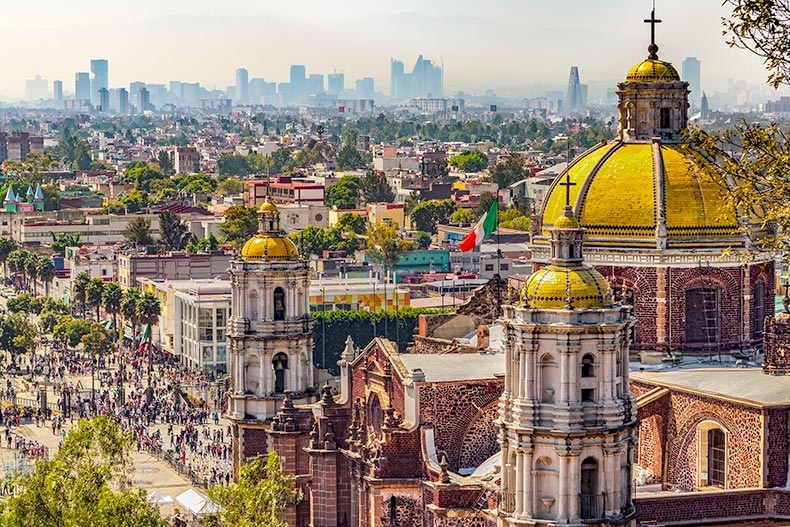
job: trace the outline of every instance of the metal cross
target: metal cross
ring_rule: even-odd
[[[578,184],[570,181],[570,173],[569,169],[566,173],[566,178],[565,182],[562,182],[558,185],[566,187],[566,206],[570,206],[570,187]]]
[[[656,19],[655,14],[655,4],[651,13],[651,18],[643,20],[646,23],[651,24],[651,44],[655,44],[656,40],[655,35],[656,24],[662,23],[662,20]]]

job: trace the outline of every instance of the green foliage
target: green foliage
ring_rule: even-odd
[[[423,231],[419,231],[415,238],[415,243],[418,249],[424,250],[429,248],[432,241],[432,237],[431,237],[430,233]]]
[[[339,181],[326,188],[326,197],[325,201],[328,207],[335,207],[342,210],[348,210],[356,208],[357,201],[357,197],[360,187],[360,180],[356,177],[347,175],[342,177]]]
[[[257,209],[240,205],[238,206],[232,206],[227,209],[224,216],[226,218],[219,228],[220,235],[224,236],[225,240],[233,245],[238,246],[244,243],[250,238],[257,233],[258,229]]]
[[[395,195],[393,191],[387,182],[385,177],[381,176],[370,169],[361,180],[359,190],[363,202],[368,203],[374,203],[385,202],[390,203],[394,201]]]
[[[11,238],[7,236],[2,236],[4,237],[0,237],[0,260],[4,267],[4,275],[7,276],[7,262],[10,254],[17,249],[17,245],[15,241]]]
[[[305,256],[312,255],[321,256],[324,250],[333,250],[344,251],[348,253],[352,253],[360,248],[360,244],[359,239],[353,231],[347,233],[339,224],[329,229],[324,229],[311,225],[298,232],[292,233],[288,236],[295,244],[299,250],[300,254]]]
[[[179,134],[179,135],[160,138],[155,142],[159,146],[189,146],[190,142],[189,138],[183,134]]]
[[[439,201],[434,200],[421,202],[411,212],[410,216],[413,226],[416,230],[423,231],[433,234],[436,234],[438,230],[437,226],[441,223],[447,223],[450,219],[453,213],[458,209],[458,205],[450,199]]]
[[[182,222],[179,216],[171,211],[164,211],[159,214],[159,223],[161,236],[160,243],[167,250],[171,250],[180,251],[185,249],[190,240],[191,235],[188,225],[184,222]]]
[[[82,270],[74,279],[72,285],[72,291],[74,300],[81,308],[84,312],[84,307],[86,300],[86,291],[91,279],[90,275],[86,272]]]
[[[368,244],[366,253],[371,260],[383,266],[385,271],[390,269],[400,261],[401,257],[412,249],[413,245],[412,241],[404,239],[398,235],[398,231],[397,227],[380,224],[370,224],[367,232]]]
[[[219,242],[216,238],[213,233],[210,233],[208,238],[204,237],[190,242],[186,247],[186,251],[191,253],[204,252],[211,252],[219,250]]]
[[[24,293],[8,299],[6,305],[9,312],[14,313],[30,313],[30,306],[32,298],[29,294]]]
[[[114,337],[112,333],[104,328],[102,324],[96,322],[92,324],[89,332],[82,336],[80,340],[86,353],[92,356],[107,356],[114,352]]]
[[[367,229],[367,220],[356,213],[345,213],[339,217],[336,226],[344,232],[353,232],[356,234],[364,234]]]
[[[59,318],[57,323],[53,329],[53,334],[55,338],[63,340],[69,347],[75,347],[80,344],[83,336],[90,332],[93,322],[83,319],[76,319],[68,315],[64,315]]]
[[[102,304],[106,312],[113,317],[113,327],[117,329],[117,316],[120,312],[123,295],[123,291],[117,283],[113,282],[105,284],[102,295]]]
[[[477,206],[475,209],[476,216],[479,218],[488,211],[491,206],[493,202],[497,201],[497,197],[495,193],[487,192],[480,195],[479,201]]]
[[[102,304],[104,288],[105,284],[102,278],[96,277],[91,279],[86,288],[86,303],[95,309],[97,322],[99,319],[99,311]]]
[[[522,156],[515,152],[513,152],[498,161],[496,165],[490,170],[490,174],[493,181],[496,182],[500,189],[505,188],[512,184],[525,178],[526,176],[525,162]]]
[[[143,190],[147,192],[151,192],[151,185],[152,181],[165,178],[164,172],[152,166],[145,166],[130,169],[125,172],[122,178],[126,181],[134,183],[136,190]]]
[[[9,352],[13,356],[33,350],[37,339],[38,334],[35,326],[29,321],[18,313],[15,313],[0,319],[0,349]]]
[[[44,333],[48,333],[52,332],[54,328],[58,321],[58,315],[52,311],[46,310],[41,312],[39,319],[39,324],[41,328]]]
[[[256,457],[241,466],[239,481],[226,487],[219,485],[208,490],[209,496],[221,506],[223,511],[207,519],[207,526],[242,527],[288,527],[288,523],[281,518],[286,508],[298,504],[302,498],[302,493],[296,486],[294,476],[288,474],[283,471],[281,461],[275,452],[270,452],[266,458]]]
[[[419,192],[417,191],[412,191],[406,198],[404,202],[404,211],[405,215],[410,216],[412,210],[423,201]]]
[[[123,234],[128,243],[135,247],[142,247],[154,245],[155,241],[151,232],[151,222],[149,219],[142,217],[136,217],[128,223],[127,227],[124,229]]]
[[[339,372],[336,365],[344,348],[346,336],[351,335],[356,343],[363,346],[377,336],[383,336],[393,342],[397,339],[399,351],[404,354],[412,338],[419,314],[429,314],[440,313],[442,310],[430,309],[402,308],[397,311],[392,310],[385,312],[381,311],[373,312],[369,311],[333,310],[327,304],[325,312],[317,311],[312,313],[314,324],[314,362],[317,366],[323,366],[336,376]],[[326,364],[322,365],[322,357],[325,345]],[[374,321],[377,329],[374,334]],[[385,317],[387,321],[385,334]]]
[[[358,169],[365,166],[365,159],[357,147],[358,132],[350,128],[347,132],[343,147],[341,149],[338,153],[336,159],[339,170]]]
[[[157,510],[146,502],[146,492],[134,486],[131,479],[132,469],[130,450],[135,441],[133,434],[122,432],[118,424],[105,417],[98,417],[91,420],[80,419],[66,436],[63,444],[51,460],[43,459],[36,462],[31,472],[16,479],[16,494],[6,498],[0,517],[2,527],[84,527],[95,526],[118,527],[133,525],[137,527],[166,527]]]
[[[53,253],[63,255],[66,247],[81,247],[84,243],[81,239],[80,233],[57,233],[50,231],[50,235],[52,236],[52,241],[50,245]]]
[[[457,225],[462,225],[471,224],[477,221],[478,217],[474,210],[470,209],[463,209],[459,208],[451,214],[450,219],[450,223]]]
[[[158,325],[162,307],[160,299],[152,292],[148,291],[141,295],[136,304],[136,314],[140,324],[153,326]]]
[[[224,196],[235,196],[244,193],[244,184],[241,180],[234,177],[229,177],[223,181],[218,184],[216,189],[218,194]]]
[[[458,155],[453,156],[448,159],[448,163],[459,171],[462,172],[478,172],[483,170],[487,167],[488,160],[487,156],[478,150],[467,150]]]

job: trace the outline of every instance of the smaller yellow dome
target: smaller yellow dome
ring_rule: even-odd
[[[261,206],[259,210],[261,212],[265,212],[270,211],[274,212],[278,211],[278,209],[275,204],[270,201],[267,199]]]
[[[241,251],[241,256],[244,261],[286,261],[298,259],[299,255],[297,247],[290,239],[279,236],[272,236],[265,234],[258,234],[246,242]]]
[[[647,59],[633,66],[627,75],[626,82],[658,82],[663,81],[668,82],[681,80],[677,71],[671,63],[666,62],[656,59]]]
[[[576,218],[572,215],[568,216],[563,214],[556,219],[553,225],[554,228],[563,229],[579,229],[580,225]]]
[[[569,303],[569,296],[571,306],[575,309],[581,309],[602,308],[611,305],[609,286],[605,278],[595,269],[585,266],[564,267],[555,265],[549,265],[531,274],[526,283],[523,300],[529,308],[550,309],[566,309]]]

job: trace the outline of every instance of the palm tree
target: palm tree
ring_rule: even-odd
[[[7,258],[7,262],[8,266],[13,274],[21,273],[23,275],[22,282],[24,282],[25,268],[25,261],[27,257],[27,251],[17,249],[11,252]],[[17,283],[16,285],[19,285],[21,288],[21,284]]]
[[[153,357],[151,341],[152,339],[152,327],[158,324],[161,312],[161,301],[154,293],[149,291],[143,294],[137,302],[137,316],[141,324],[147,325],[147,342],[148,364],[148,401],[151,402],[153,398],[153,394],[151,385],[153,373]]]
[[[56,275],[56,272],[53,260],[49,257],[43,256],[39,256],[36,263],[37,271],[38,276],[45,286],[45,296],[49,297],[49,288],[50,284]]]
[[[80,308],[84,319],[85,313],[86,291],[91,279],[89,274],[84,271],[78,274],[74,279],[72,285],[72,293],[75,301]]]
[[[38,256],[32,253],[27,252],[26,258],[24,264],[25,272],[28,277],[28,289],[32,290],[34,297],[36,293],[36,280],[38,276]]]
[[[96,318],[96,322],[99,322],[100,312],[100,308],[102,304],[104,285],[104,281],[100,278],[92,278],[88,284],[86,290],[86,302],[95,309]]]
[[[117,283],[111,282],[105,285],[102,298],[104,310],[113,317],[113,329],[117,331],[117,316],[121,309],[121,304],[123,295],[123,291]]]
[[[136,343],[138,321],[137,312],[137,304],[140,298],[140,291],[135,288],[130,288],[123,293],[120,305],[120,313],[122,317],[131,326],[133,337],[133,343]]]
[[[0,260],[3,264],[4,270],[4,277],[8,277],[8,269],[7,262],[10,254],[17,249],[17,245],[15,241],[9,237],[5,236],[0,238]]]

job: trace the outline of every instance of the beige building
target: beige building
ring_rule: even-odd
[[[394,226],[401,230],[405,225],[405,205],[402,203],[370,203],[366,205],[368,220],[370,224],[381,224]]]
[[[280,226],[288,233],[299,231],[311,225],[321,228],[326,228],[329,224],[329,208],[324,205],[302,204],[285,204],[277,206],[280,212]]]
[[[23,245],[48,245],[52,238],[51,233],[79,233],[83,242],[98,245],[112,244],[124,241],[123,233],[131,220],[141,217],[151,220],[151,233],[155,238],[160,235],[158,215],[152,214],[135,214],[121,215],[99,214],[87,214],[84,220],[57,220],[40,217],[27,218],[18,223],[12,222],[12,236],[19,243]]]
[[[217,252],[215,253],[169,253],[164,255],[124,254],[118,256],[118,282],[124,290],[133,287],[138,287],[142,278],[148,278],[154,280],[180,280],[217,278],[228,279],[228,267],[232,257],[230,254]]]
[[[176,147],[172,153],[174,168],[176,174],[191,174],[200,172],[200,154],[197,148],[193,146],[188,146],[184,147]]]

